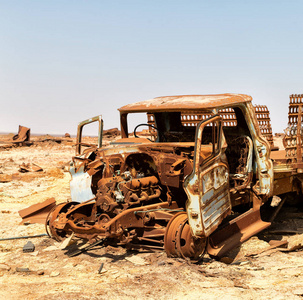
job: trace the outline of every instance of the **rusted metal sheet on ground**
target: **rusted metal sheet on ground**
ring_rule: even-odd
[[[18,134],[14,135],[11,141],[11,142],[15,143],[30,142],[30,128],[29,128],[19,125],[19,129]]]
[[[30,172],[41,172],[44,170],[41,167],[34,163],[22,163],[19,167],[19,172],[23,173]]]
[[[14,180],[20,180],[21,178],[20,174],[16,173],[17,174],[0,174],[0,182],[5,183],[10,182]]]
[[[23,209],[19,211],[18,212],[22,220],[21,224],[29,224],[38,223],[45,224],[47,216],[51,210],[55,207],[56,203],[55,199],[53,198],[49,198],[43,202],[35,204],[27,208]]]

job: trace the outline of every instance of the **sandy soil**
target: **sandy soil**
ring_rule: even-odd
[[[69,257],[66,250],[60,249],[60,244],[47,237],[31,238],[35,246],[35,252],[23,253],[23,246],[27,243],[28,239],[0,240],[0,299],[177,299],[303,299],[303,257],[301,249],[303,238],[302,234],[290,235],[277,235],[277,229],[285,229],[300,233],[303,228],[303,211],[297,207],[286,207],[281,210],[275,223],[267,231],[252,238],[237,249],[228,254],[222,261],[216,261],[206,256],[197,264],[182,260],[168,258],[164,252],[127,251],[123,248],[97,247],[78,256]],[[43,224],[19,225],[21,219],[18,213],[19,210],[52,197],[59,203],[69,199],[69,184],[70,176],[66,168],[75,150],[68,138],[60,144],[50,140],[36,142],[31,146],[7,148],[0,144],[0,179],[6,177],[7,182],[0,182],[0,239],[46,233]],[[261,252],[269,247],[268,241],[273,238],[289,240],[288,252],[280,251],[276,249]],[[19,166],[23,163],[34,163],[43,168],[42,172],[19,173]],[[8,136],[0,136],[0,140],[6,141]],[[101,263],[103,267],[99,274]]]

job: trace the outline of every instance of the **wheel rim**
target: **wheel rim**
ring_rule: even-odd
[[[75,204],[75,202],[66,202],[68,203],[63,203],[59,204],[52,209],[49,213],[46,219],[45,226],[47,234],[52,238],[53,238],[58,241],[62,241],[65,236],[66,236],[66,232],[63,230],[58,231],[54,226],[53,224],[54,222],[62,212],[67,212],[67,211],[71,206]]]
[[[194,239],[191,233],[186,212],[180,212],[173,217],[168,224],[166,230],[164,240],[164,244],[165,250],[168,256],[173,257],[178,257],[196,259],[204,252],[206,244],[205,238]]]

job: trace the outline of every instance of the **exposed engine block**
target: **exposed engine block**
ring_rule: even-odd
[[[166,152],[160,152],[156,149],[149,153],[132,153],[127,156],[116,154],[105,156],[98,155],[94,152],[88,153],[86,160],[75,160],[74,171],[77,184],[82,184],[81,180],[87,180],[87,173],[91,178],[91,189],[95,197],[81,202],[74,201],[60,204],[51,212],[46,221],[47,230],[50,236],[58,240],[62,239],[73,233],[78,238],[86,239],[93,243],[97,240],[113,245],[127,245],[132,248],[165,249],[169,255],[186,257],[195,256],[203,250],[196,250],[198,244],[194,242],[190,233],[186,212],[184,210],[186,198],[185,191],[181,188],[183,180],[192,170],[192,147],[182,149],[183,153],[173,147]],[[166,237],[166,232],[173,237],[178,233],[178,239]],[[176,216],[176,220],[171,223],[169,222]],[[170,231],[165,230],[169,224]]]
[[[103,178],[98,181],[98,187],[96,205],[98,207],[103,211],[107,213],[114,212],[116,208],[123,209],[140,204],[142,202],[151,200],[159,197],[161,193],[160,188],[158,184],[158,179],[154,176],[132,179],[130,172],[125,172],[120,176],[108,178]]]

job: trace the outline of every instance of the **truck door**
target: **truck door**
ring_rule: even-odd
[[[218,227],[221,222],[231,211],[231,205],[229,191],[229,171],[226,157],[224,153],[225,149],[225,139],[223,134],[221,117],[216,115],[198,124],[196,135],[193,172],[185,179],[184,187],[188,197],[186,207],[189,224],[191,228],[192,235],[196,237],[208,236]]]
[[[71,163],[70,169],[69,171],[72,178],[70,182],[71,197],[73,202],[84,202],[93,199],[95,196],[92,191],[92,176],[85,171],[86,164],[88,164],[93,158],[95,154],[94,153],[97,148],[101,148],[102,144],[103,123],[102,116],[100,115],[90,119],[80,122],[78,126],[77,135],[76,151],[76,155]],[[87,143],[83,134],[83,127],[87,128],[89,124],[97,125],[90,129],[94,129],[97,131],[93,132],[89,131],[90,138]]]
[[[77,155],[79,155],[83,153],[83,148],[86,149],[83,147],[92,147],[101,148],[102,144],[103,124],[102,116],[100,115],[95,117],[94,117],[81,122],[78,124],[77,135],[76,154]],[[98,141],[96,144],[84,143],[83,140],[83,127],[96,122],[99,122],[96,124],[98,124],[97,128],[98,132],[92,133],[90,134],[98,136]]]

